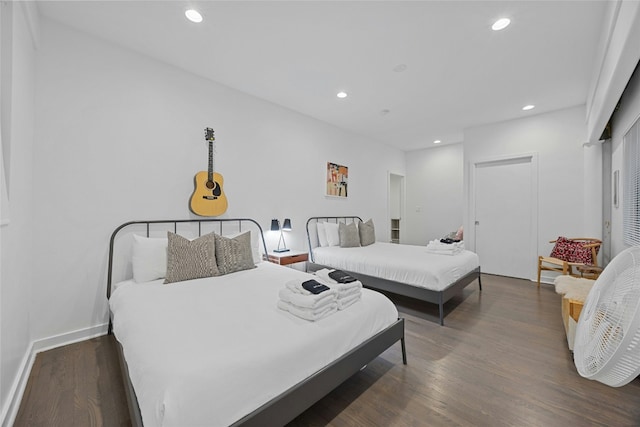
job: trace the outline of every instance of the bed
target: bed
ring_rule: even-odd
[[[316,322],[306,321],[276,308],[279,290],[287,280],[312,278],[308,273],[260,260],[267,251],[260,225],[252,219],[197,219],[191,220],[132,221],[117,227],[110,239],[107,285],[110,313],[109,333],[113,333],[118,343],[120,361],[133,426],[182,426],[189,425],[278,426],[286,424],[391,346],[400,341],[405,365],[404,320],[399,318],[394,305],[382,294],[364,288],[360,302]],[[250,231],[254,267],[214,277],[204,277],[167,284],[160,278],[144,281],[154,276],[150,269],[141,270],[141,245],[160,240],[169,231],[193,239],[214,232],[221,236],[237,236]]]
[[[482,291],[479,260],[477,254],[466,250],[461,251],[455,255],[446,255],[427,253],[426,247],[410,245],[388,243],[377,241],[366,246],[342,247],[335,242],[321,242],[318,237],[318,222],[323,226],[327,223],[336,224],[356,224],[359,228],[364,222],[359,216],[326,216],[324,217],[312,217],[307,220],[306,229],[310,254],[309,271],[316,271],[323,268],[330,268],[342,270],[361,280],[365,287],[388,292],[421,300],[439,305],[439,323],[444,326],[444,304],[468,285],[477,280],[479,288]]]

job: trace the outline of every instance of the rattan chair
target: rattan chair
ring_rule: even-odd
[[[540,286],[541,273],[543,270],[559,272],[564,275],[570,275],[574,277],[583,277],[592,279],[596,279],[602,270],[598,265],[597,257],[599,249],[602,243],[601,240],[593,238],[568,238],[560,237],[549,242],[556,244],[553,249],[550,256],[539,256],[538,261],[538,270],[537,285]]]

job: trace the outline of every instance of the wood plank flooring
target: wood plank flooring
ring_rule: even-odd
[[[29,426],[92,427],[131,426],[115,342],[113,336],[103,336],[58,348],[38,354],[34,363],[14,426]]]
[[[548,284],[538,289],[533,282],[483,274],[483,291],[479,292],[475,282],[446,305],[445,327],[439,327],[437,306],[390,294],[406,321],[406,342],[409,365],[402,365],[400,345],[396,344],[358,373],[290,423],[290,427],[313,426],[582,426],[640,426],[640,379],[620,388],[613,388],[579,377],[566,344],[560,312],[560,298]],[[129,420],[113,337],[106,336],[38,354],[14,426],[128,426]]]

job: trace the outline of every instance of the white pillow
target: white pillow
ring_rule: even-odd
[[[338,246],[340,242],[339,239],[339,223],[334,223],[326,222],[324,223],[328,246]]]
[[[137,235],[134,235],[134,240],[132,250],[132,268],[134,281],[141,283],[163,278],[165,277],[167,268],[167,256],[168,238],[149,238]]]
[[[321,222],[317,222],[316,226],[317,226],[318,241],[320,246],[324,247],[328,246],[327,235],[325,229],[325,223]]]

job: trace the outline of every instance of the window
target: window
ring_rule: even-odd
[[[636,121],[624,137],[623,142],[624,157],[623,182],[623,225],[624,243],[631,246],[640,245],[640,121]]]

